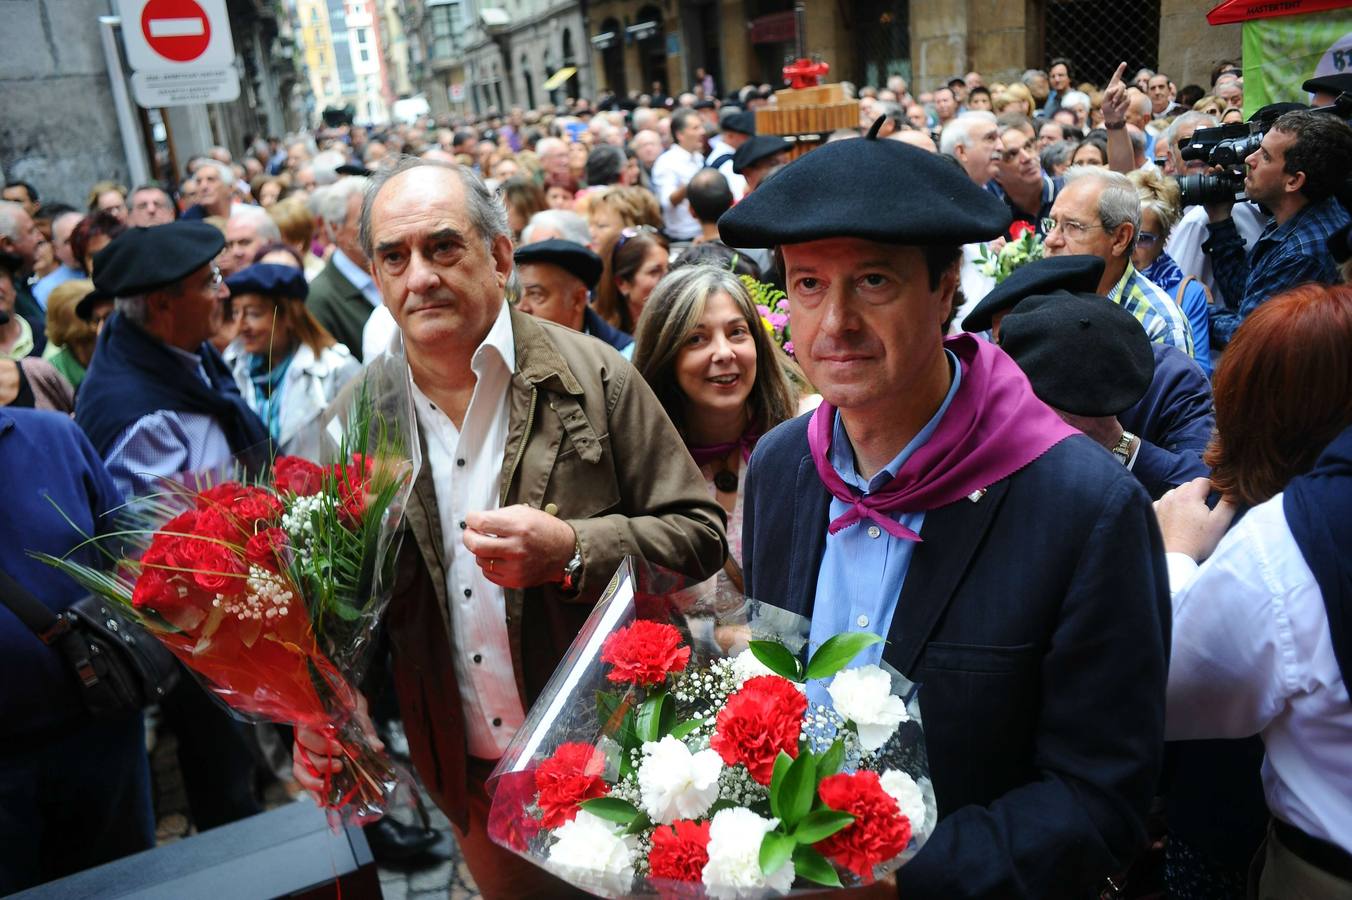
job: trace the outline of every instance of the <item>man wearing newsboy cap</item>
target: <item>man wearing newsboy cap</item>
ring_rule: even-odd
[[[936,155],[871,134],[867,139],[826,144],[790,164],[719,219],[722,238],[733,247],[779,247],[793,321],[797,361],[825,399],[817,410],[766,433],[751,460],[745,485],[744,548],[747,593],[810,617],[813,647],[839,632],[870,631],[886,638],[854,663],[885,661],[917,684],[940,822],[926,846],[895,876],[903,899],[1095,897],[1146,844],[1145,819],[1162,758],[1169,603],[1163,551],[1148,497],[1124,466],[1040,401],[1017,366],[999,347],[969,334],[941,339],[956,289],[961,245],[1001,235],[1010,220],[1006,206]]]
[[[95,358],[81,389],[76,418],[122,491],[128,496],[160,491],[159,478],[214,472],[237,458],[254,466],[266,460],[268,432],[240,396],[227,367],[208,341],[220,323],[227,290],[213,261],[225,243],[220,231],[204,222],[181,221],[153,227],[128,229],[94,257],[93,280],[99,293],[115,298],[115,312],[101,331]]]

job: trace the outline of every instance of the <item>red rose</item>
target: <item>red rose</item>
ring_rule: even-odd
[[[251,563],[278,574],[285,565],[286,552],[289,548],[289,542],[286,533],[280,528],[270,527],[251,536],[245,546],[245,558]]]
[[[251,527],[261,522],[275,522],[280,516],[283,510],[282,504],[275,495],[266,489],[255,487],[247,487],[239,494],[230,510],[232,514],[242,519]]]
[[[748,679],[741,688],[729,697],[716,719],[716,729],[710,743],[728,765],[742,763],[758,783],[769,786],[772,778],[774,762],[781,750],[796,759],[803,716],[808,704],[806,696],[791,681],[776,675],[766,675]]]
[[[902,815],[895,799],[884,791],[876,772],[861,770],[853,774],[836,774],[823,779],[819,787],[819,796],[830,809],[849,813],[856,818],[852,824],[816,844],[815,848],[839,864],[849,869],[867,881],[871,879],[874,867],[899,855],[911,841],[911,823]]]
[[[596,747],[586,743],[567,743],[560,746],[549,760],[544,761],[536,770],[535,777],[539,805],[542,811],[541,824],[547,828],[555,828],[574,819],[579,806],[583,801],[605,796],[610,788],[602,777],[605,766],[605,757]]]
[[[246,540],[252,530],[246,531],[242,526],[239,519],[233,516],[222,507],[215,507],[198,512],[193,531],[195,536],[217,542],[233,543],[241,543]],[[205,545],[209,540],[203,540],[198,542]]]
[[[161,569],[145,569],[136,580],[132,597],[133,606],[139,609],[149,609],[157,612],[181,602],[180,594],[175,586],[171,584],[170,575]]]
[[[699,823],[689,820],[676,820],[671,827],[659,826],[652,832],[652,845],[649,855],[650,877],[691,882],[701,882],[703,868],[709,861],[708,846],[710,835],[710,822]]]
[[[1011,225],[1008,233],[1011,240],[1017,240],[1027,233],[1035,233],[1036,229],[1031,222],[1024,220],[1015,220]]]
[[[197,510],[218,509],[228,509],[232,506],[235,499],[245,486],[238,482],[230,481],[198,492],[195,501]]]
[[[213,593],[233,594],[242,592],[245,588],[245,577],[248,572],[243,560],[233,548],[214,542],[198,541],[203,545],[196,567],[192,572],[193,579],[200,588]]]
[[[276,459],[273,466],[273,484],[279,493],[290,493],[300,496],[308,496],[316,494],[321,490],[323,481],[323,468],[309,461],[295,456],[284,456]]]
[[[670,673],[683,671],[689,662],[690,649],[681,645],[681,634],[675,627],[669,624],[640,619],[611,635],[604,643],[601,656],[602,661],[612,664],[612,668],[607,674],[608,680],[650,686],[662,684]]]
[[[369,490],[369,479],[373,469],[373,463],[359,454],[354,454],[352,464],[334,464],[329,470],[331,475],[335,478],[340,519],[349,527],[354,529],[359,526],[365,512]]]

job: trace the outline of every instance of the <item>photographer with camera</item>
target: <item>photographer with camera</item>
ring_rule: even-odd
[[[1210,236],[1203,245],[1226,301],[1226,308],[1211,310],[1212,346],[1224,347],[1245,317],[1271,296],[1305,282],[1334,283],[1338,278],[1337,268],[1327,249],[1327,237],[1349,222],[1349,215],[1335,195],[1352,165],[1352,127],[1329,113],[1298,109],[1279,116],[1264,136],[1259,147],[1245,158],[1244,190],[1249,200],[1268,209],[1273,217],[1247,255],[1232,217],[1233,200],[1206,203]]]

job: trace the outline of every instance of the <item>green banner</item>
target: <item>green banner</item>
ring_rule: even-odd
[[[1279,17],[1245,22],[1242,28],[1244,85],[1244,110],[1246,118],[1261,107],[1274,102],[1292,102],[1309,103],[1310,97],[1301,88],[1302,82],[1314,76],[1352,71],[1352,9],[1311,15]]]

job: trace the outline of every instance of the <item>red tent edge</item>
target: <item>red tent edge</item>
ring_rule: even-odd
[[[1207,13],[1207,21],[1212,25],[1232,24],[1258,19],[1272,18],[1323,12],[1352,7],[1352,0],[1224,0]]]

